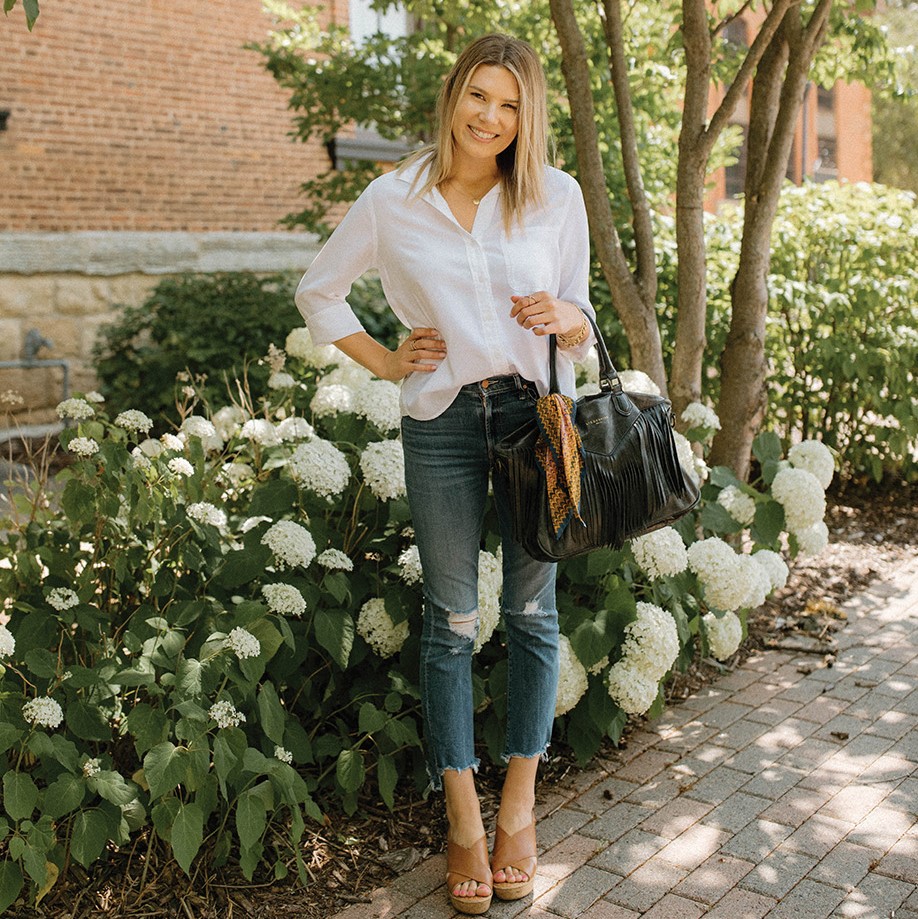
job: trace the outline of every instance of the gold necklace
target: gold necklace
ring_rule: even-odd
[[[485,193],[476,197],[467,192],[455,179],[449,179],[448,183],[459,190],[463,195],[470,199],[475,206],[479,206],[482,199],[494,186],[489,187]]]

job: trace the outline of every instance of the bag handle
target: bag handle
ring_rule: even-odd
[[[589,322],[595,336],[600,368],[599,375],[599,383],[601,391],[611,392],[617,395],[624,391],[619,375],[610,358],[607,347],[596,323],[592,317],[583,311],[584,316]],[[549,341],[550,384],[549,390],[552,394],[559,392],[557,380],[556,363],[557,343],[555,334],[550,334]]]

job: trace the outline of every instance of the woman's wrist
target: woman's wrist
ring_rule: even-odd
[[[589,325],[585,315],[581,314],[581,325],[572,333],[558,333],[556,337],[559,344],[564,348],[573,348],[580,344],[585,340],[589,333]]]

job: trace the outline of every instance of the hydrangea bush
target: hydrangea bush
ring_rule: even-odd
[[[290,863],[306,878],[299,845],[308,819],[321,820],[324,806],[354,811],[363,790],[392,807],[399,776],[423,786],[417,668],[423,578],[405,499],[404,460],[398,434],[398,390],[297,330],[268,354],[270,397],[256,405],[243,398],[206,416],[190,391],[176,430],[153,440],[151,419],[140,409],[120,411],[112,421],[97,398],[70,398],[58,410],[71,423],[60,439],[74,461],[58,475],[53,502],[41,492],[17,498],[0,547],[0,594],[5,598],[0,629],[0,733],[4,815],[0,817],[0,911],[28,884],[36,901],[48,891],[71,858],[86,867],[145,832],[165,842],[186,873],[202,851],[217,866],[234,858],[249,879],[260,865],[281,877]],[[742,641],[746,612],[787,579],[786,557],[818,550],[825,539],[824,490],[833,470],[832,454],[815,442],[797,444],[785,458],[774,434],[756,440],[761,479],[747,485],[720,468],[707,469],[700,452],[720,422],[707,406],[690,406],[685,417],[695,444],[678,435],[682,464],[704,487],[699,513],[616,550],[600,550],[562,565],[558,595],[562,648],[556,732],[586,762],[606,736],[617,740],[629,715],[660,711],[666,675],[701,654],[728,660]],[[491,508],[479,560],[479,633],[475,648],[474,692],[482,744],[496,761],[502,748],[507,672],[500,610],[501,564],[497,525]],[[583,368],[583,386],[595,386],[595,362]],[[647,385],[642,375],[631,374],[628,387]]]

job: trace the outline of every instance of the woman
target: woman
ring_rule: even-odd
[[[490,867],[475,783],[471,658],[478,627],[478,560],[493,443],[532,417],[538,396],[548,391],[548,335],[557,335],[559,383],[566,395],[574,395],[573,360],[583,358],[592,338],[587,320],[589,249],[585,211],[579,187],[572,178],[548,165],[548,126],[544,75],[534,50],[525,42],[503,35],[488,35],[469,44],[447,76],[438,100],[438,139],[392,172],[373,181],[350,210],[297,287],[296,301],[317,343],[332,343],[380,378],[403,382],[401,397],[407,491],[423,572],[425,602],[420,665],[426,753],[433,789],[444,788],[449,826],[447,883],[452,906],[466,915],[486,912],[493,896],[515,900],[531,892],[536,868],[536,842],[533,811],[536,770],[550,740],[557,691],[558,641],[554,565],[534,561],[510,536],[508,501],[498,479],[493,484],[503,541],[502,617],[506,626],[509,658],[506,771]],[[378,269],[389,305],[411,334],[393,351],[369,337],[345,301],[353,281],[371,267]]]

